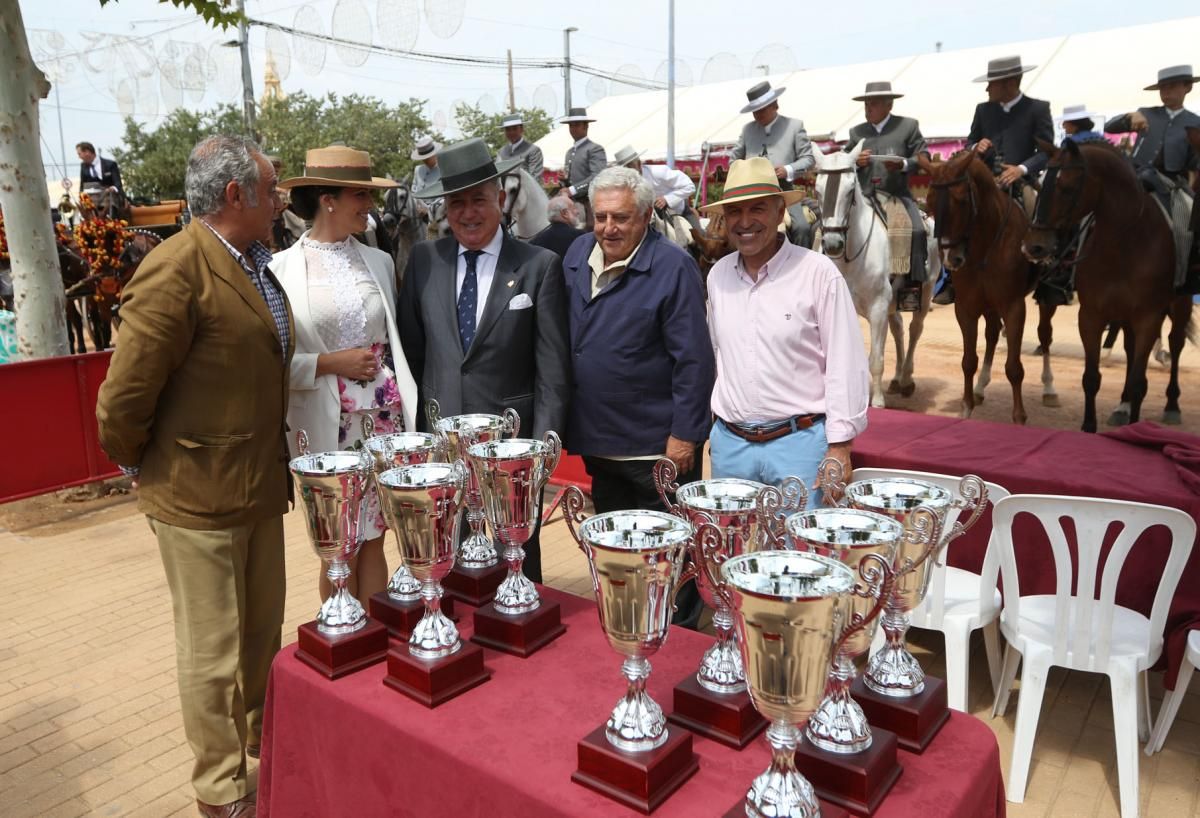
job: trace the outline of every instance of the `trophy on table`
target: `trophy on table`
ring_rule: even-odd
[[[780,489],[744,479],[713,479],[696,481],[680,487],[676,484],[677,468],[669,458],[657,460],[652,474],[664,507],[693,524],[695,533],[690,546],[692,559],[697,568],[696,586],[703,601],[712,609],[717,641],[705,652],[698,671],[674,687],[674,708],[669,719],[699,734],[735,748],[745,747],[767,724],[755,710],[746,691],[745,674],[734,631],[729,590],[720,577],[719,565],[730,557],[757,550],[772,539],[773,522],[805,507],[809,492],[798,478],[788,478]],[[702,544],[699,534],[705,521],[715,526],[715,534]]]
[[[642,812],[651,812],[698,770],[698,760],[692,749],[692,736],[687,730],[669,729],[661,708],[645,690],[651,668],[649,659],[667,639],[677,590],[696,573],[687,556],[693,532],[691,524],[675,515],[657,511],[632,510],[610,512],[584,518],[584,497],[577,487],[571,486],[564,493],[564,516],[573,537],[587,557],[601,626],[612,648],[625,657],[621,668],[628,687],[606,722],[578,743],[578,767],[571,779]]]
[[[806,741],[797,746],[796,763],[799,770],[813,783],[820,797],[861,815],[872,815],[902,771],[897,759],[897,737],[889,731],[872,728],[862,710],[850,694],[850,685],[856,674],[855,659],[868,651],[879,621],[870,614],[883,608],[872,597],[853,597],[850,610],[864,618],[863,628],[841,642],[831,667],[824,699],[809,719],[805,731]],[[878,564],[892,566],[904,529],[896,520],[871,512],[842,508],[822,508],[792,515],[787,521],[787,532],[794,548],[839,560],[857,573],[868,555]]]
[[[442,591],[441,582],[453,567],[459,530],[459,517],[468,478],[467,469],[460,460],[452,464],[428,463],[403,466],[385,471],[378,478],[380,497],[390,527],[396,536],[404,562],[421,584],[424,615],[413,628],[406,644],[388,650],[388,674],[384,683],[431,708],[487,680],[491,675],[484,669],[482,649],[462,640],[455,625],[441,610]]]
[[[373,420],[368,413],[361,416],[365,450],[372,456],[375,479],[382,472],[399,466],[447,460],[447,442],[445,436],[415,432],[400,432],[376,434]],[[401,561],[392,576],[385,591],[373,594],[368,603],[371,617],[383,623],[393,638],[406,639],[425,610],[421,601],[421,583],[410,573],[401,556]],[[445,599],[442,608],[444,614],[453,618],[453,600]]]
[[[309,539],[317,555],[327,566],[326,574],[332,586],[332,593],[323,603],[315,621],[300,625],[296,657],[332,680],[382,660],[387,650],[387,628],[368,618],[362,606],[346,587],[350,571],[349,563],[357,554],[363,542],[362,531],[366,495],[371,473],[371,464],[366,453],[342,451],[313,453],[309,451],[307,434],[301,429],[297,435],[299,456],[289,461],[289,468],[295,487],[298,503],[303,509]]]
[[[444,583],[447,594],[466,604],[477,608],[491,601],[496,590],[508,574],[507,566],[501,564],[496,547],[486,533],[482,496],[474,473],[469,470],[469,482],[465,504],[469,533],[459,546],[455,567]],[[520,429],[520,419],[515,410],[508,408],[502,415],[484,414],[464,414],[442,418],[437,400],[429,400],[426,405],[426,416],[429,427],[435,434],[444,434],[448,441],[448,459],[468,463],[467,449],[474,444],[518,436]]]
[[[875,512],[891,518],[904,525],[905,533],[898,546],[895,567],[897,579],[881,621],[887,641],[871,659],[864,674],[854,682],[851,691],[872,724],[896,732],[901,749],[921,753],[949,717],[945,681],[927,676],[904,642],[912,611],[922,602],[928,589],[932,560],[940,559],[948,544],[971,528],[987,507],[987,488],[980,478],[971,474],[962,478],[956,500],[949,491],[930,482],[904,477],[887,477],[854,482],[845,487],[845,502],[852,508]],[[918,508],[930,509],[932,516],[914,513]],[[965,524],[957,519],[964,513],[970,513]]]
[[[475,611],[473,642],[521,657],[528,656],[565,632],[558,602],[544,602],[533,582],[522,574],[522,564],[525,557],[524,545],[532,536],[540,523],[542,490],[559,462],[562,449],[558,434],[548,430],[542,440],[513,438],[476,443],[468,447],[467,452],[472,478],[478,487],[488,522],[497,539],[503,544],[507,575],[495,591],[494,600]]]
[[[795,756],[804,726],[823,700],[832,659],[882,607],[891,574],[886,561],[876,555],[864,556],[857,573],[838,559],[803,552],[766,550],[732,557],[720,567],[724,580],[730,587],[750,695],[756,708],[771,722],[765,735],[773,753],[770,767],[753,781],[740,808],[749,818],[814,818],[822,812],[811,783],[796,769]],[[873,609],[864,614],[855,610],[856,597],[873,600]]]

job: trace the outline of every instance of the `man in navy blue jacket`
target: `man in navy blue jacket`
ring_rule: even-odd
[[[690,255],[648,227],[654,194],[639,172],[616,166],[598,173],[588,189],[595,219],[595,231],[577,238],[563,259],[574,382],[568,419],[566,448],[582,456],[592,482],[592,497],[597,512],[636,508],[661,508],[651,475],[654,462],[664,454],[678,465],[680,485],[700,479],[702,452],[711,425],[710,402],[715,376],[715,362],[707,328],[702,276]],[[686,624],[697,611],[681,596],[680,611]]]

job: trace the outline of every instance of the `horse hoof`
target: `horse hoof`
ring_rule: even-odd
[[[1061,408],[1061,403],[1058,394],[1044,394],[1042,397],[1042,402],[1043,406],[1053,408]]]
[[[886,391],[890,394],[895,394],[901,392],[901,388],[900,384],[898,380],[892,380],[889,384]]]
[[[984,403],[984,394],[981,392],[974,392],[974,403],[977,405]]]
[[[1121,426],[1128,425],[1129,421],[1129,412],[1122,410],[1116,410],[1111,414],[1107,420],[1107,425],[1112,426]]]
[[[1162,417],[1162,423],[1168,425],[1180,425],[1182,422],[1182,416],[1181,411],[1175,410],[1173,411],[1164,411]]]
[[[904,397],[911,397],[915,392],[915,383],[910,383],[900,388],[900,394]]]

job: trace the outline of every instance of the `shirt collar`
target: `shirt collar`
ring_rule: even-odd
[[[498,226],[492,239],[481,250],[481,252],[498,258],[503,241],[504,231]],[[461,256],[469,250],[460,244],[458,246],[458,255]]]
[[[588,136],[584,136],[578,140],[574,143],[573,148],[577,148],[585,142],[588,141]]]
[[[1011,101],[1004,103],[1000,103],[1005,113],[1011,112],[1011,109],[1023,99],[1023,93],[1018,93],[1018,95]]]
[[[782,272],[794,246],[784,237],[777,251],[758,271],[758,281],[761,281],[763,277],[773,270],[776,271],[776,278]],[[745,270],[740,252],[739,251],[734,263],[734,269],[738,276],[748,283],[752,284],[756,283]]]
[[[261,242],[255,241],[249,245],[247,252],[255,270],[261,274],[272,260],[272,254]],[[217,229],[201,217],[198,221],[211,231],[221,242],[238,263],[245,269],[249,268],[251,264],[247,263],[246,256],[229,242]]]
[[[778,123],[780,115],[776,114],[775,118],[771,120],[771,122],[763,126],[764,132],[769,135],[773,127]]]
[[[881,122],[872,126],[877,133],[882,133],[883,129],[885,128],[891,117],[890,112]]]
[[[1183,112],[1184,108],[1181,105],[1181,107],[1173,110],[1168,108],[1166,109],[1169,119],[1173,119],[1179,114]]]
[[[523,136],[514,142],[509,143],[511,149],[515,149],[525,142],[525,138]]]

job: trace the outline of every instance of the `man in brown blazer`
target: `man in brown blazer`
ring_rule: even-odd
[[[108,455],[136,480],[139,504],[157,538],[173,602],[176,636],[178,680],[185,732],[196,757],[192,780],[202,816],[254,818],[254,796],[248,788],[246,755],[257,757],[268,670],[281,641],[285,584],[282,515],[287,511],[289,482],[285,441],[289,362],[294,348],[292,319],[282,288],[266,267],[272,255],[264,248],[278,204],[275,171],[256,145],[240,138],[216,136],[200,141],[188,159],[185,190],[194,221],[149,254],[123,293],[120,338],[96,405],[101,442]]]

